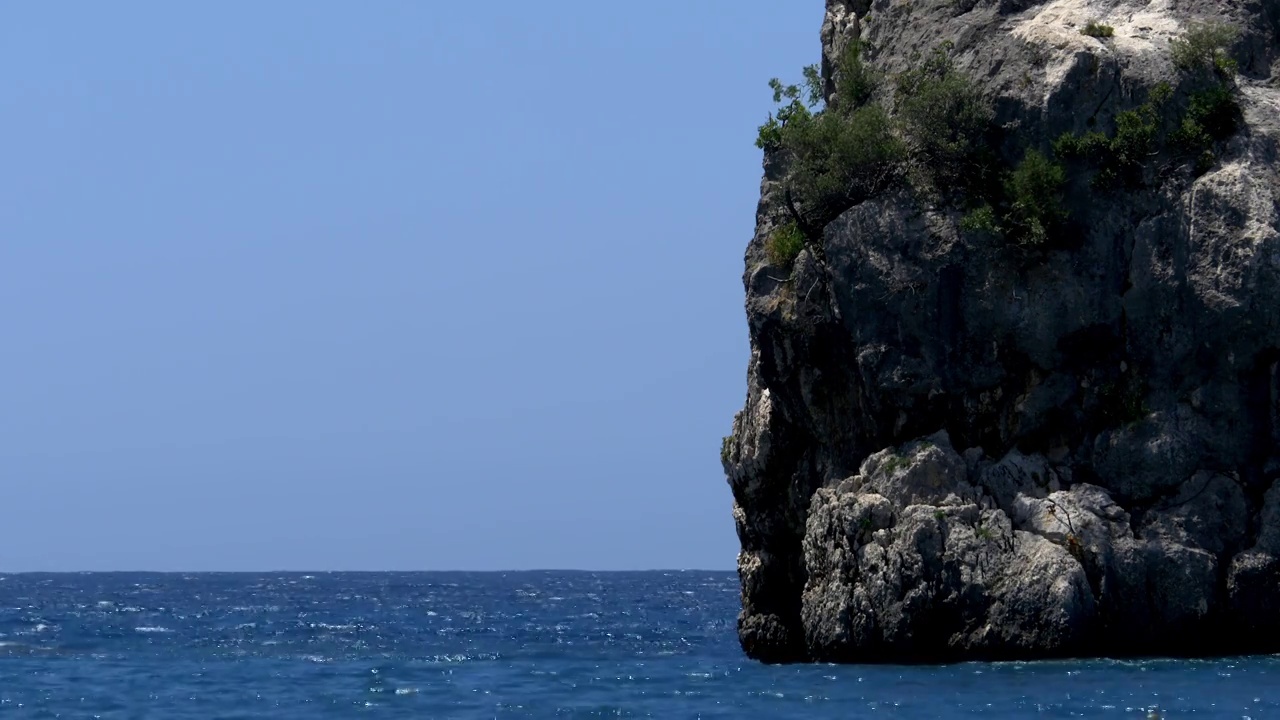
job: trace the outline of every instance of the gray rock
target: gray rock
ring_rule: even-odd
[[[1232,560],[1227,579],[1227,589],[1229,609],[1238,622],[1242,649],[1258,652],[1269,652],[1280,640],[1280,615],[1276,611],[1280,598],[1280,559],[1275,554],[1259,550],[1250,550],[1238,555]]]
[[[1083,640],[1095,602],[1083,568],[1062,539],[1059,543],[1038,534],[1017,531],[1003,510],[984,506],[982,492],[965,481],[965,466],[942,434],[931,439],[873,454],[864,464],[862,474],[815,492],[803,545],[808,580],[803,595],[802,616],[806,645],[814,659],[839,661],[1012,656],[1030,645],[1043,654],[1063,654],[1076,648]]]
[[[734,499],[743,605],[738,634],[748,655],[767,661],[881,661],[1100,654],[1280,652],[1280,478],[1280,115],[1280,0],[1117,0],[1104,6],[1076,0],[828,0],[820,38],[826,79],[843,44],[859,37],[868,63],[892,77],[947,40],[953,57],[991,99],[1004,139],[993,149],[1011,163],[1028,147],[1046,151],[1059,134],[1108,128],[1163,80],[1177,89],[1163,122],[1176,128],[1195,84],[1171,65],[1168,42],[1200,18],[1229,21],[1244,31],[1232,51],[1239,63],[1240,129],[1217,147],[1215,163],[1200,175],[1172,148],[1152,157],[1137,188],[1067,194],[1073,243],[1032,252],[957,229],[961,209],[898,186],[846,209],[786,268],[770,264],[765,241],[785,217],[777,211],[786,158],[767,155],[755,235],[746,249],[744,283],[751,348],[746,402],[721,453]],[[1116,36],[1102,40],[1079,33],[1089,20],[1112,25]]]
[[[999,506],[1007,512],[1013,512],[1018,496],[1045,497],[1055,476],[1045,458],[1038,455],[1026,456],[1015,448],[1005,455],[999,462],[977,469],[978,483],[994,497]]]
[[[1280,481],[1276,481],[1265,494],[1259,520],[1259,530],[1257,534],[1256,550],[1263,552],[1280,556]]]
[[[1239,551],[1247,535],[1249,518],[1247,498],[1238,482],[1226,476],[1201,471],[1181,486],[1176,496],[1146,512],[1140,533],[1143,538],[1166,541],[1207,551],[1216,558]]]

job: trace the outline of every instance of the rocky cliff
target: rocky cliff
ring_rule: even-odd
[[[749,656],[766,661],[878,662],[1092,655],[1192,655],[1280,650],[1280,128],[1280,0],[827,0],[820,70],[827,94],[835,92],[843,52],[856,43],[866,67],[883,79],[874,95],[890,117],[904,106],[893,82],[939,51],[976,87],[991,113],[983,147],[1005,181],[1032,149],[1064,171],[1051,188],[1062,205],[1045,237],[998,230],[1030,215],[1013,188],[986,222],[965,223],[979,203],[915,181],[908,162],[814,222],[787,192],[799,162],[793,151],[768,142],[756,234],[747,248],[744,281],[751,343],[746,402],[722,448],[740,541],[741,643]],[[1178,67],[1172,50],[1198,22],[1233,28],[1208,68]],[[1229,123],[1201,140],[1189,139],[1212,88],[1230,93]],[[796,252],[776,252],[776,234],[808,217]],[[1150,121],[1136,156],[1120,143],[1135,117]]]

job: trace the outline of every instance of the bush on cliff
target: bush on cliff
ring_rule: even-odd
[[[880,106],[869,101],[880,80],[862,61],[858,42],[850,42],[838,63],[833,97],[824,99],[823,82],[815,65],[805,68],[803,85],[784,85],[776,78],[770,82],[775,101],[782,104],[760,128],[756,145],[769,151],[781,151],[787,159],[788,171],[782,185],[788,212],[801,233],[812,236],[847,208],[885,188],[894,177],[905,153],[901,141],[894,135],[888,115]]]
[[[822,88],[816,65],[809,65],[802,70],[806,79],[804,85],[785,85],[777,78],[770,79],[769,85],[773,92],[773,101],[780,105],[759,128],[756,146],[767,151],[784,149],[795,125],[810,118],[822,101]]]
[[[1218,22],[1205,22],[1203,23],[1192,23],[1183,35],[1171,41],[1171,55],[1176,66],[1185,71],[1194,72],[1208,68],[1214,70],[1220,77],[1227,78],[1235,75],[1237,63],[1229,54],[1229,49],[1240,36],[1240,30],[1230,25]]]
[[[894,177],[903,156],[901,144],[893,135],[887,114],[878,105],[865,105],[845,115],[835,112],[827,112],[807,120],[797,126],[789,144],[794,153],[793,164],[786,182],[786,190],[798,216],[797,221],[812,227],[821,228],[849,207],[885,188]]]
[[[1015,239],[1024,244],[1042,245],[1049,239],[1051,231],[1068,217],[1063,204],[1063,189],[1066,180],[1065,169],[1034,149],[1029,149],[1006,181],[1006,193],[1010,201],[1010,208],[1006,220]]]
[[[845,46],[838,59],[834,78],[836,104],[841,107],[850,109],[860,107],[868,103],[875,91],[882,83],[882,77],[878,72],[863,61],[861,41],[852,40]]]
[[[1058,158],[1082,160],[1098,169],[1091,183],[1096,190],[1108,189],[1123,185],[1135,186],[1142,183],[1145,162],[1158,152],[1162,108],[1173,94],[1169,84],[1161,83],[1152,90],[1146,103],[1117,115],[1115,134],[1109,135],[1096,131],[1083,134],[1064,133],[1053,144],[1054,153]]]
[[[832,97],[823,98],[823,82],[816,66],[805,67],[803,84],[785,85],[775,78],[770,84],[779,107],[760,128],[757,147],[784,153],[788,164],[783,186],[786,208],[806,235],[812,235],[850,206],[879,192],[905,175],[919,191],[970,191],[990,177],[991,162],[984,154],[994,112],[969,78],[955,68],[946,45],[895,79],[892,116],[885,105],[872,101],[883,79],[862,60],[862,46],[856,41],[848,43],[837,64]]]
[[[789,267],[807,240],[817,240],[826,224],[857,203],[903,181],[933,203],[970,209],[959,222],[962,230],[989,233],[1011,243],[1032,247],[1047,246],[1068,217],[1065,194],[1070,174],[1089,173],[1093,190],[1137,189],[1150,180],[1152,159],[1172,148],[1195,157],[1197,174],[1215,163],[1214,146],[1234,133],[1242,118],[1232,77],[1238,68],[1229,51],[1240,30],[1222,23],[1197,23],[1170,44],[1173,62],[1190,76],[1190,85],[1180,84],[1178,106],[1187,108],[1181,118],[1169,117],[1175,89],[1165,82],[1154,86],[1143,104],[1118,113],[1111,132],[1065,133],[1054,141],[1051,157],[1029,148],[1013,167],[996,156],[995,111],[972,80],[956,68],[947,42],[924,58],[913,56],[914,65],[893,78],[892,92],[883,92],[884,77],[863,61],[861,42],[853,40],[844,48],[830,79],[823,78],[816,64],[805,68],[801,85],[785,85],[775,78],[770,83],[778,108],[761,127],[756,145],[780,158],[784,168],[778,206],[790,219],[765,241],[771,262]],[[1081,32],[1097,37],[1111,37],[1112,28],[1092,22]]]
[[[1206,90],[1192,94],[1186,119],[1202,127],[1208,136],[1216,140],[1224,140],[1236,132],[1241,116],[1241,111],[1232,88],[1224,84],[1218,84]]]
[[[1214,144],[1231,136],[1239,125],[1241,113],[1232,79],[1236,71],[1236,63],[1227,52],[1239,35],[1239,29],[1220,23],[1195,23],[1181,36],[1171,42],[1171,55],[1176,67],[1193,76],[1192,83],[1204,88],[1191,93],[1185,112],[1171,133],[1163,134],[1164,112],[1174,94],[1170,85],[1162,83],[1155,87],[1144,104],[1116,116],[1116,131],[1111,136],[1096,131],[1083,134],[1064,134],[1054,142],[1054,153],[1058,158],[1084,161],[1098,170],[1091,181],[1095,189],[1109,189],[1124,186],[1141,186],[1147,162],[1169,146],[1195,158],[1195,174],[1206,172],[1215,163]]]
[[[784,85],[779,78],[770,79],[769,85],[773,93],[773,101],[780,106],[759,129],[756,146],[765,150],[786,149],[797,131],[797,125],[801,125],[827,109],[827,99],[824,92],[824,82],[817,65],[809,65],[802,69],[804,79],[801,84]],[[862,61],[860,42],[850,41],[840,56],[836,70],[835,85],[836,91],[830,99],[832,108],[843,114],[848,114],[866,104],[881,82],[879,75]]]
[[[1108,38],[1114,36],[1114,27],[1096,22],[1091,21],[1084,26],[1081,30],[1081,34],[1097,38]]]
[[[895,94],[896,118],[908,152],[911,178],[920,189],[931,191],[969,185],[972,177],[986,175],[982,152],[995,113],[970,78],[956,69],[948,53],[950,47],[946,45],[936,50],[920,65],[898,76]]]
[[[1023,158],[1005,178],[1001,196],[985,198],[983,203],[962,218],[960,224],[962,230],[987,232],[1024,246],[1043,246],[1049,242],[1054,232],[1069,215],[1064,205],[1065,168],[1034,149],[1028,149]]]
[[[1241,120],[1241,109],[1236,98],[1237,91],[1233,79],[1236,69],[1235,61],[1227,55],[1227,50],[1238,36],[1239,30],[1225,25],[1193,26],[1181,39],[1173,41],[1175,62],[1183,70],[1193,75],[1200,74],[1202,79],[1206,67],[1212,67],[1211,80],[1204,89],[1192,93],[1186,112],[1170,139],[1179,149],[1195,157],[1195,173],[1200,174],[1207,171],[1215,162],[1214,144],[1234,134]]]
[[[1239,126],[1241,111],[1231,88],[1221,83],[1203,91],[1192,94],[1189,106],[1178,128],[1171,134],[1170,139],[1178,149],[1195,158],[1195,171],[1197,175],[1208,171],[1216,161],[1216,155],[1213,150],[1215,143],[1231,136]]]
[[[804,247],[804,235],[795,222],[788,222],[772,232],[766,242],[766,249],[770,262],[776,266],[785,267],[791,265]]]

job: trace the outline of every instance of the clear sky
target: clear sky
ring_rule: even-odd
[[[752,229],[761,174],[754,133],[771,106],[766,80],[817,60],[820,0],[657,0],[653,2],[377,0],[174,3],[5,3],[0,19],[0,570],[731,569],[737,548],[718,448],[744,398],[748,350],[741,281],[743,251]]]

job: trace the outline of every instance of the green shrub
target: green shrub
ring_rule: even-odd
[[[889,456],[881,466],[885,473],[892,475],[909,466],[910,462],[907,458],[894,454]]]
[[[722,437],[722,444],[720,453],[720,457],[722,461],[722,465],[727,465],[731,457],[733,437],[734,436],[731,435]]]
[[[816,65],[805,68],[803,84],[785,86],[776,78],[769,83],[780,106],[760,128],[757,146],[767,150],[783,152],[789,163],[783,185],[789,211],[804,228],[820,228],[847,208],[885,187],[895,176],[903,157],[902,143],[895,137],[887,114],[880,106],[868,103],[879,82],[877,74],[862,63],[860,43],[849,42],[838,61],[834,77],[836,92],[829,107],[823,98],[823,82]]]
[[[1153,108],[1157,109],[1169,101],[1173,96],[1174,92],[1172,86],[1167,82],[1159,82],[1153,87],[1149,93],[1146,105]]]
[[[1179,126],[1171,135],[1172,143],[1186,153],[1195,156],[1195,173],[1198,175],[1208,171],[1217,160],[1213,148],[1215,142],[1231,136],[1237,130],[1241,112],[1232,89],[1224,84],[1217,84],[1209,89],[1192,94],[1188,109]]]
[[[999,191],[999,196],[972,210],[961,218],[960,227],[963,231],[991,233],[1004,240],[1026,246],[1045,246],[1055,230],[1068,216],[1064,203],[1064,190],[1066,183],[1066,168],[1033,149],[1028,149],[1019,163],[1006,175]]]
[[[1094,131],[1081,135],[1066,133],[1053,142],[1053,151],[1056,156],[1062,158],[1075,158],[1099,161],[1110,148],[1111,138],[1101,132]]]
[[[965,231],[974,232],[986,232],[998,235],[1004,233],[995,210],[991,204],[987,203],[965,214],[960,221],[960,228]]]
[[[1227,54],[1230,47],[1239,37],[1240,33],[1238,29],[1228,24],[1217,22],[1204,22],[1192,23],[1182,36],[1171,41],[1171,53],[1175,65],[1184,71],[1193,72],[1207,68],[1211,68],[1221,76],[1229,77],[1235,74],[1238,63]]]
[[[1180,148],[1191,153],[1197,153],[1212,148],[1213,138],[1204,127],[1204,126],[1189,116],[1184,118],[1180,126],[1171,136],[1172,141]]]
[[[795,222],[790,222],[775,229],[771,234],[766,242],[766,250],[771,263],[777,266],[784,267],[791,265],[804,247],[805,237]]]
[[[1021,243],[1031,245],[1042,245],[1048,240],[1051,230],[1067,217],[1067,212],[1063,205],[1063,189],[1066,179],[1065,169],[1034,149],[1029,149],[1006,182],[1006,192],[1010,205],[1006,219],[1016,240]]]
[[[758,135],[755,145],[759,148],[768,151],[776,149],[782,145],[783,141],[782,129],[785,119],[775,117],[773,113],[771,113],[767,122],[758,128]]]
[[[804,68],[804,82],[789,86],[774,78],[770,83],[778,107],[760,128],[756,146],[780,154],[787,164],[781,197],[800,230],[810,236],[849,207],[875,194],[901,178],[905,171],[919,190],[971,191],[984,182],[995,182],[985,143],[994,113],[973,83],[953,66],[945,45],[916,67],[896,77],[893,116],[883,103],[873,102],[883,78],[862,60],[862,44],[852,40],[844,49],[833,70],[834,94],[825,99],[823,79],[816,65]]]
[[[762,149],[775,149],[785,144],[786,127],[792,122],[804,122],[825,109],[824,85],[818,65],[809,65],[802,69],[803,80],[802,84],[784,85],[779,78],[770,79],[769,85],[773,93],[773,101],[780,106],[759,129],[756,145]],[[835,109],[847,114],[866,103],[880,83],[879,75],[862,61],[861,43],[851,39],[841,54],[835,70]]]
[[[867,104],[882,81],[880,74],[865,64],[862,59],[862,46],[858,40],[850,40],[839,56],[835,72],[836,103],[842,111],[848,112]]]
[[[1116,133],[1111,142],[1110,150],[1114,157],[1113,163],[1119,170],[1128,171],[1139,168],[1153,152],[1158,131],[1159,118],[1153,107],[1145,105],[1138,108],[1120,113],[1116,118]]]
[[[956,70],[945,48],[936,50],[919,66],[903,73],[898,77],[895,95],[897,118],[917,182],[927,189],[951,188],[965,183],[981,163],[981,153],[994,116],[992,108],[969,78]]]
[[[1160,129],[1161,119],[1160,110],[1172,95],[1172,88],[1166,83],[1160,83],[1151,90],[1147,102],[1131,110],[1119,113],[1116,119],[1116,134],[1112,140],[1110,150],[1114,157],[1114,163],[1119,171],[1126,172],[1138,171],[1148,158],[1158,150],[1157,142]]]
[[[1097,38],[1111,37],[1114,36],[1114,28],[1107,25],[1095,22],[1089,22],[1080,32],[1085,35]]]
[[[820,104],[822,96],[822,86],[816,65],[810,65],[803,69],[805,80],[804,85],[785,85],[777,78],[770,79],[769,85],[773,92],[773,101],[780,105],[768,118],[765,124],[760,126],[756,146],[765,150],[779,149],[785,143],[787,128],[794,122],[798,123],[811,118],[816,107]]]
[[[1107,189],[1123,183],[1134,185],[1141,183],[1143,168],[1147,160],[1158,151],[1161,120],[1160,109],[1171,98],[1172,90],[1168,84],[1162,83],[1153,88],[1146,103],[1117,115],[1115,135],[1109,135],[1094,131],[1081,135],[1067,133],[1059,137],[1053,144],[1054,153],[1058,158],[1083,160],[1099,168],[1092,182],[1095,189]]]
[[[798,212],[807,223],[820,228],[848,208],[884,188],[893,180],[904,155],[902,144],[893,134],[890,119],[879,105],[865,105],[847,115],[828,111],[795,124],[785,144],[793,153],[792,164],[784,185]]]
[[[1221,140],[1231,136],[1237,130],[1241,112],[1232,88],[1224,84],[1217,84],[1210,88],[1192,95],[1187,117],[1202,126],[1208,134],[1216,140]]]

